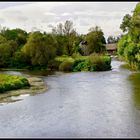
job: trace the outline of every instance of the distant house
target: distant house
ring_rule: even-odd
[[[116,53],[117,51],[117,44],[116,43],[113,43],[109,44],[104,44],[106,47],[106,49],[109,55],[112,55]],[[89,53],[87,47],[87,41],[81,41],[79,45],[83,53],[83,55],[89,55]]]
[[[111,43],[113,44],[106,44],[106,48],[107,52],[111,55],[115,54],[117,51],[117,44],[115,43]]]

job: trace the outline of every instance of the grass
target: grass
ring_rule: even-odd
[[[4,92],[16,89],[20,89],[24,87],[29,87],[30,85],[28,81],[25,77],[19,76],[15,76],[4,74],[0,74],[0,93],[4,93]]]

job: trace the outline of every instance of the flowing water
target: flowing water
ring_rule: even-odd
[[[55,74],[46,76],[42,76],[49,89],[46,93],[35,95],[37,96],[29,96],[22,100],[13,103],[5,104],[0,106],[0,137],[140,137],[140,73],[135,73],[126,69],[119,67],[124,63],[113,59],[112,64],[112,70],[104,72],[87,72],[65,73],[56,72]],[[24,73],[12,71],[7,73],[21,75]]]

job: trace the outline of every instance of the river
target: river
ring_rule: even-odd
[[[132,80],[136,77],[132,73],[140,75],[139,73],[135,73],[129,70],[119,67],[124,63],[113,59],[112,64],[112,70],[103,72],[85,72],[65,73],[61,73],[57,72],[53,75],[43,76],[44,81],[48,86],[48,91],[45,93],[32,96],[25,97],[23,100],[12,103],[5,104],[0,106],[0,137],[50,137],[71,137],[69,138],[76,137],[112,137],[140,137],[140,107],[139,109],[140,101],[140,88],[138,88],[140,82],[140,78],[135,82]],[[15,72],[13,74],[22,75],[22,72]],[[138,83],[135,85],[133,84]]]

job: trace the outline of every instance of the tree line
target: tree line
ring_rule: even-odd
[[[93,53],[102,53],[106,52],[106,48],[105,47],[106,41],[102,29],[98,26],[90,28],[88,33],[84,35],[80,34],[78,34],[74,28],[73,23],[72,21],[67,20],[64,24],[60,23],[55,27],[52,28],[52,32],[51,33],[36,31],[27,33],[25,30],[17,28],[15,29],[11,29],[3,27],[0,31],[0,68],[10,67],[19,68],[26,68],[35,66],[44,67],[48,66],[49,62],[53,62],[53,61],[56,56],[60,56],[64,55],[71,56],[75,54],[85,55],[89,55]],[[87,42],[86,47],[85,49],[81,48],[84,47],[79,44],[83,41]]]
[[[136,6],[134,10],[132,15],[128,14],[126,14],[123,18],[123,20],[120,26],[121,30],[125,33],[124,34],[120,40],[119,39],[118,46],[118,53],[120,57],[128,62],[130,66],[134,69],[140,69],[140,1]]]

